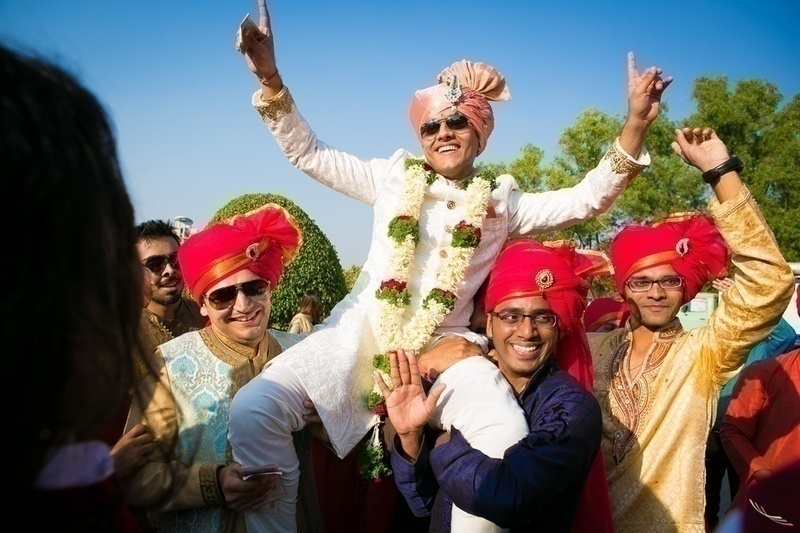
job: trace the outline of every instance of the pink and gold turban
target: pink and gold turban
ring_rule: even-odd
[[[268,204],[251,212],[208,227],[186,240],[180,247],[178,253],[184,279],[191,295],[199,303],[203,294],[213,285],[239,271],[248,269],[270,282],[271,289],[275,289],[284,269],[296,256],[302,243],[302,234],[294,218],[282,207],[275,204]]]
[[[724,276],[727,270],[728,248],[710,216],[698,213],[683,213],[671,216],[650,226],[644,225],[632,225],[625,228],[615,237],[610,246],[610,253],[617,290],[623,295],[625,284],[631,276],[638,272],[655,266],[669,264],[684,280],[683,303],[690,301],[710,279]]]
[[[418,137],[421,125],[433,117],[437,117],[448,108],[454,107],[468,119],[470,125],[478,136],[478,155],[485,149],[488,138],[494,127],[494,117],[489,101],[506,101],[510,99],[510,93],[504,77],[492,67],[480,62],[462,61],[451,64],[437,76],[438,84],[418,91],[414,94],[409,111],[411,123]]]

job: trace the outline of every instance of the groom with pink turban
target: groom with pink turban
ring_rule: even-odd
[[[388,368],[388,354],[399,349],[423,353],[446,336],[459,336],[486,350],[487,338],[468,330],[474,296],[507,238],[561,229],[603,213],[650,160],[642,145],[647,129],[658,114],[661,94],[672,79],[661,79],[661,70],[651,67],[640,76],[629,56],[629,112],[625,127],[598,164],[580,183],[569,189],[525,194],[511,175],[496,176],[475,170],[475,160],[486,147],[495,123],[490,102],[508,100],[511,91],[504,76],[483,62],[459,61],[440,72],[434,85],[415,94],[409,112],[412,127],[420,140],[421,157],[401,149],[384,158],[363,158],[338,150],[319,140],[300,112],[277,67],[271,23],[264,0],[259,0],[259,28],[241,28],[238,47],[260,84],[251,101],[289,161],[313,179],[374,208],[370,252],[352,292],[333,309],[328,319],[239,391],[232,404],[229,428],[234,457],[244,464],[277,464],[284,470],[280,480],[286,493],[278,502],[277,514],[259,508],[248,514],[248,528],[257,531],[293,531],[298,474],[298,461],[291,453],[291,433],[304,427],[303,402],[311,399],[329,435],[331,448],[343,459],[360,443],[362,475],[373,479],[390,474],[381,430],[385,425],[384,398],[372,381],[373,361],[381,371]]]

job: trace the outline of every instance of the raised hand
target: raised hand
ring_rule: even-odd
[[[402,349],[390,354],[390,363],[392,387],[391,392],[378,371],[374,373],[375,381],[386,400],[386,407],[390,421],[402,443],[404,451],[413,458],[417,456],[422,433],[422,429],[436,408],[436,404],[445,387],[442,383],[431,388],[427,396],[421,382],[421,377],[415,356],[410,351],[407,355]]]
[[[259,12],[259,23],[257,28],[251,25],[244,25],[240,27],[237,39],[237,49],[245,56],[249,69],[258,76],[260,80],[271,80],[277,72],[275,56],[274,41],[269,14],[266,4],[266,0],[258,0]]]
[[[629,52],[627,58],[627,65],[628,81],[627,94],[629,111],[627,120],[636,120],[649,125],[657,118],[661,99],[663,93],[673,80],[671,76],[662,78],[663,69],[652,66],[647,69],[640,75],[636,67],[636,62],[633,52]]]
[[[708,127],[702,129],[698,127],[693,129],[687,128],[680,130],[675,129],[676,139],[671,145],[676,154],[682,158],[686,163],[704,172],[726,162],[730,157],[727,147],[712,129]]]

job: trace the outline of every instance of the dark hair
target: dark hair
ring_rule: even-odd
[[[299,312],[308,315],[313,324],[317,324],[320,322],[321,306],[321,299],[318,292],[315,290],[312,289],[304,291],[300,305]]]
[[[26,383],[12,397],[13,437],[7,441],[13,484],[23,483],[15,498],[26,498],[50,448],[68,442],[87,440],[99,425],[115,413],[128,389],[132,373],[132,352],[138,348],[138,324],[142,303],[142,272],[136,254],[133,209],[119,167],[114,135],[102,106],[92,94],[63,69],[0,45],[0,165],[5,173],[8,199],[26,219],[17,223],[7,220],[5,226],[15,234],[13,272],[5,262],[7,286],[2,299],[2,327],[9,380],[26,378]]]
[[[135,229],[137,235],[136,240],[137,243],[143,241],[167,237],[172,237],[180,245],[180,240],[169,220],[161,220],[155,219],[139,223]]]

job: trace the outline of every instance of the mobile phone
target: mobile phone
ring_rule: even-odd
[[[259,475],[264,475],[268,474],[277,475],[282,475],[280,468],[273,464],[264,465],[251,467],[241,468],[240,471],[243,480],[245,480],[252,476]]]
[[[249,12],[242,21],[240,25],[240,29],[243,35],[246,30],[259,32],[259,28],[251,18]]]

